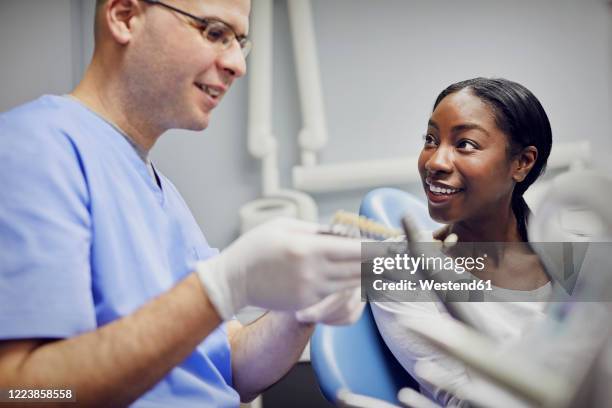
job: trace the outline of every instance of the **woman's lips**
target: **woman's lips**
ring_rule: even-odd
[[[441,187],[441,185],[436,185],[435,183],[426,183],[424,187],[425,187],[426,194],[430,203],[435,204],[443,204],[447,203],[453,199],[459,194],[460,194],[465,190],[461,189],[453,189],[449,187],[445,188],[443,193],[438,191],[434,192],[430,186],[433,184],[434,187]],[[453,192],[452,190],[457,190]]]

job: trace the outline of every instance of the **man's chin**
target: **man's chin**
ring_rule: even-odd
[[[198,114],[192,117],[191,121],[187,122],[183,128],[187,130],[197,131],[201,131],[206,129],[209,125],[210,119],[210,113],[206,113],[198,112]]]
[[[196,125],[192,128],[189,130],[197,131],[201,131],[205,130],[208,126],[208,121],[206,121],[201,123],[197,125]]]

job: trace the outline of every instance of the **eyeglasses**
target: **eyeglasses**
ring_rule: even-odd
[[[204,18],[198,17],[187,12],[165,3],[157,0],[142,0],[146,3],[153,5],[159,5],[182,15],[188,17],[198,24],[196,26],[201,32],[202,36],[221,51],[225,51],[229,49],[234,41],[237,41],[245,59],[252,49],[252,42],[244,35],[238,36],[232,28],[226,23],[220,20],[212,18]]]

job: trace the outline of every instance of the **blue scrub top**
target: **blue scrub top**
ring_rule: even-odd
[[[0,339],[43,338],[67,338],[94,329],[131,313],[148,301],[171,288],[189,274],[195,261],[213,256],[219,252],[210,247],[184,201],[174,186],[159,173],[161,188],[151,176],[146,165],[126,139],[112,126],[76,101],[63,96],[46,96],[0,115],[0,298]],[[202,342],[185,361],[175,368],[159,383],[132,406],[139,407],[197,406],[234,407],[239,406],[239,396],[232,387],[230,352],[225,325],[221,325]]]

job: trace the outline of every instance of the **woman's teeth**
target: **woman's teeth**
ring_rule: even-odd
[[[432,185],[428,185],[431,192],[438,194],[453,194],[460,191],[460,189],[444,188]]]

